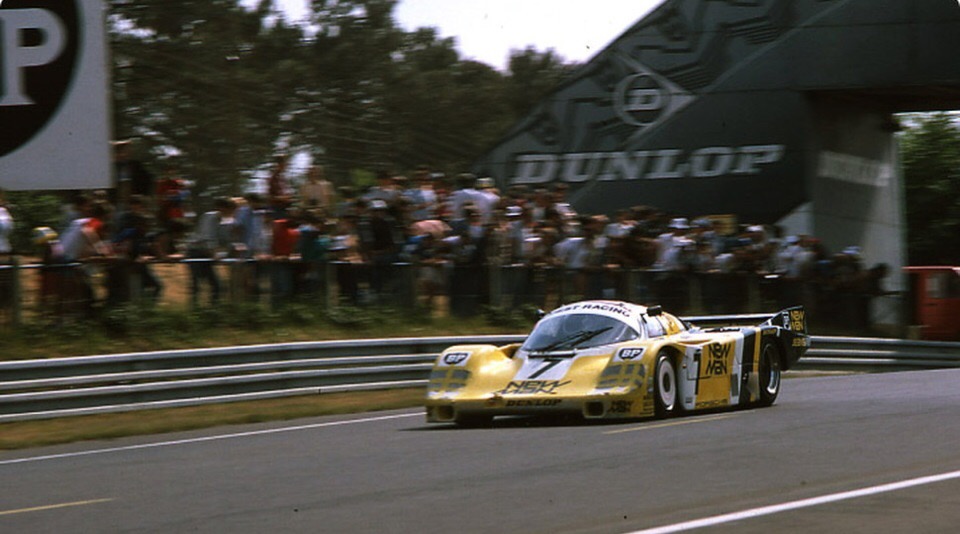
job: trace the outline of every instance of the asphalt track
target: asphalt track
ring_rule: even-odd
[[[426,425],[420,412],[404,411],[248,426],[0,453],[0,532],[422,532],[621,533],[648,532],[868,532],[955,533],[960,525],[960,370],[788,379],[775,407],[618,424],[588,424],[559,420],[505,419],[488,428],[463,430],[441,425]]]

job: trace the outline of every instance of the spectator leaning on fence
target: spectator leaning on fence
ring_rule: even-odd
[[[0,188],[0,263],[7,261],[12,252],[10,240],[10,236],[13,230],[13,219],[7,208],[4,191]]]
[[[287,154],[283,153],[275,156],[274,161],[274,166],[267,181],[267,189],[268,201],[271,209],[275,212],[282,211],[288,203],[290,198],[290,193],[288,185],[287,172],[290,156]]]
[[[299,193],[300,197],[300,207],[304,209],[309,209],[320,208],[325,211],[329,210],[333,207],[334,197],[333,184],[325,178],[324,167],[318,164],[314,164],[307,173],[306,181],[301,185]]]
[[[375,296],[380,296],[385,288],[392,284],[391,265],[398,260],[399,241],[395,233],[395,221],[389,212],[387,201],[376,199],[369,203],[365,222],[366,232],[362,236],[361,246],[364,258],[370,263],[370,286]]]
[[[32,230],[32,240],[39,252],[41,260],[41,267],[39,271],[39,299],[41,307],[41,313],[57,321],[62,319],[70,303],[70,284],[71,277],[66,271],[66,262],[58,234],[50,227],[37,227]]]
[[[168,228],[172,221],[183,219],[186,215],[190,196],[186,181],[179,177],[173,164],[168,162],[165,165],[162,177],[157,183],[156,196],[157,218],[161,227]]]
[[[158,299],[162,291],[163,286],[159,279],[155,276],[149,263],[154,255],[154,244],[151,240],[152,236],[150,230],[152,222],[148,214],[146,201],[142,196],[134,194],[130,197],[127,209],[118,216],[113,241],[114,250],[126,261],[123,266],[139,285],[138,290],[143,291],[154,300]],[[127,288],[132,284],[126,283]]]
[[[107,236],[110,208],[102,202],[86,203],[86,215],[72,221],[62,237],[63,256],[67,262],[79,262],[79,264],[71,267],[67,273],[72,288],[76,288],[76,301],[78,309],[82,312],[91,312],[96,296],[92,282],[93,275],[101,271],[102,266],[112,261],[113,255],[109,242],[103,238]]]
[[[340,298],[353,305],[359,304],[359,272],[362,266],[363,260],[361,253],[361,243],[358,228],[359,216],[355,209],[350,209],[339,221],[335,230],[330,249],[331,258],[338,263],[336,267],[336,274]]]
[[[325,281],[325,272],[323,265],[327,260],[326,256],[330,245],[330,238],[327,227],[315,210],[307,210],[301,214],[301,221],[297,231],[297,239],[294,251],[299,257],[301,264],[298,269],[297,284],[294,290],[296,294],[315,295],[322,288]]]
[[[146,197],[151,197],[154,193],[153,176],[140,161],[133,158],[131,152],[132,144],[130,140],[113,141],[114,171],[114,182],[113,187],[109,193],[109,198],[112,203],[125,206],[131,195],[136,194]]]
[[[296,252],[296,246],[299,239],[299,214],[291,210],[284,218],[274,218],[272,229],[272,260],[270,265],[271,279],[271,295],[274,305],[279,304],[293,296],[294,282],[296,271],[295,263],[300,259]]]
[[[783,236],[773,227],[742,225],[739,232],[725,220],[707,218],[687,219],[643,205],[618,211],[612,224],[603,216],[578,215],[567,200],[565,184],[535,190],[514,185],[501,195],[492,179],[465,173],[456,176],[456,188],[425,166],[416,169],[410,182],[385,170],[377,175],[377,185],[359,195],[351,188],[341,188],[339,205],[319,166],[313,167],[296,203],[291,203],[285,178],[287,158],[279,157],[272,175],[268,198],[252,194],[241,200],[217,200],[217,209],[202,215],[186,245],[191,261],[191,293],[195,303],[202,286],[209,286],[212,302],[217,300],[222,289],[212,260],[227,257],[256,261],[231,266],[231,287],[257,299],[261,283],[271,274],[274,302],[315,290],[327,282],[327,273],[336,273],[340,297],[350,304],[384,302],[387,293],[402,286],[395,261],[413,262],[420,296],[448,295],[455,315],[473,315],[481,303],[546,305],[562,299],[589,297],[651,299],[680,307],[688,304],[689,276],[707,275],[725,286],[762,273],[765,295],[791,302],[824,300],[824,295],[856,294],[858,312],[868,297],[882,294],[876,281],[886,274],[880,268],[869,278],[851,250],[832,257],[815,239],[804,236]],[[105,244],[109,206],[80,196],[70,226],[61,233],[65,258],[110,267],[109,242],[137,268],[150,247],[149,220],[142,214],[140,197],[130,194]],[[162,239],[169,243],[179,238],[188,219],[171,204],[157,214],[170,230]],[[169,171],[157,188],[158,207],[183,190],[179,179]],[[707,288],[702,295],[732,309],[730,296]],[[0,255],[4,254],[9,229],[0,206]],[[652,276],[624,276],[631,269],[654,271]],[[149,291],[151,276],[140,273]],[[325,262],[341,261],[328,271]],[[161,248],[167,253],[175,249],[169,244]],[[499,294],[486,294],[495,286]],[[575,296],[566,290],[575,285]]]
[[[13,219],[6,206],[4,191],[0,188],[0,267],[11,261],[12,249],[10,241],[10,236],[13,230]],[[13,303],[13,272],[6,269],[0,269],[0,310],[7,308]]]
[[[208,284],[210,292],[210,301],[213,305],[219,301],[221,284],[215,269],[214,261],[226,257],[233,243],[236,230],[234,216],[236,206],[233,200],[226,198],[217,198],[215,202],[215,209],[207,212],[201,216],[193,233],[188,239],[187,254],[190,259],[189,266],[191,277],[191,298],[194,305],[198,304],[202,284]]]
[[[394,182],[393,177],[389,171],[382,170],[377,173],[377,184],[367,190],[362,199],[369,203],[375,200],[379,200],[385,202],[388,206],[395,202],[396,198],[399,194]]]
[[[435,219],[437,212],[438,195],[433,186],[433,180],[429,169],[425,166],[420,166],[413,175],[414,181],[411,187],[402,192],[403,196],[408,200],[410,208],[410,217],[412,222]]]

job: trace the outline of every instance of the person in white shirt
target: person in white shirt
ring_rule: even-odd
[[[300,190],[300,202],[302,207],[306,209],[315,208],[321,208],[328,211],[332,206],[334,199],[333,184],[324,177],[324,166],[314,164],[308,172],[306,182],[301,185]]]
[[[431,174],[427,168],[419,168],[414,175],[415,184],[411,188],[404,190],[403,195],[409,203],[410,209],[410,219],[414,222],[432,220],[436,218],[438,196],[433,186]]]
[[[474,175],[469,173],[463,173],[457,176],[457,185],[458,189],[451,194],[448,199],[449,207],[448,205],[449,216],[451,221],[461,221],[465,219],[464,208],[469,204],[473,203],[478,193],[474,188],[476,183],[476,179]]]
[[[658,253],[654,268],[661,270],[678,270],[681,263],[681,253],[684,247],[689,245],[691,242],[686,236],[690,228],[689,221],[685,218],[673,218],[668,227],[670,231],[662,234],[657,238],[658,248]]]
[[[236,205],[232,199],[218,198],[215,202],[215,210],[204,213],[198,222],[193,234],[189,239],[188,254],[192,260],[188,264],[191,276],[191,300],[194,306],[198,305],[201,284],[205,283],[210,287],[210,304],[216,304],[219,300],[221,285],[213,260],[225,257],[233,241],[236,227],[234,216]]]
[[[493,220],[493,214],[500,202],[500,197],[495,188],[495,183],[493,179],[488,177],[477,179],[477,186],[472,197],[473,203],[478,209],[480,213],[480,217],[483,224],[490,224]]]

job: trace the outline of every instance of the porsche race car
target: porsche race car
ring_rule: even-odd
[[[700,328],[655,306],[647,307],[619,301],[584,301],[560,307],[541,318],[523,343],[502,346],[484,345],[462,345],[450,347],[437,357],[430,376],[425,403],[427,422],[473,425],[488,423],[494,416],[551,413],[575,413],[589,419],[614,419],[670,416],[676,412],[715,409],[734,406],[768,406],[774,403],[781,389],[781,373],[791,368],[810,346],[803,307],[785,309],[758,325]]]

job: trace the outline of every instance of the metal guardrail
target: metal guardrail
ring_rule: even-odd
[[[503,344],[521,342],[525,336],[470,336],[297,343],[66,358],[0,362],[0,423],[6,422],[296,396],[339,392],[424,386],[434,358],[446,347],[457,344]],[[960,343],[949,343],[866,338],[812,337],[812,347],[798,363],[799,370],[837,370],[882,371],[960,367]],[[770,315],[691,318],[701,325],[712,323],[759,322]]]
[[[424,386],[434,358],[448,346],[465,343],[501,344],[521,341],[525,336],[475,336],[469,337],[408,338],[295,343],[33,360],[0,362],[0,423],[5,422],[263,399],[337,392]]]
[[[811,347],[799,361],[796,368],[802,370],[891,371],[899,371],[925,369],[956,368],[960,366],[960,343],[871,338],[857,338],[823,337],[813,336]]]

